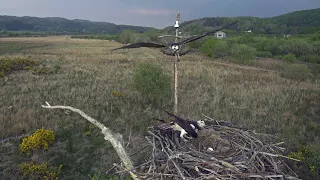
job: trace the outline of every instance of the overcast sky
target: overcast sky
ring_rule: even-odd
[[[175,17],[178,10],[181,12],[181,21],[189,20],[204,17],[229,16],[247,16],[270,17],[298,10],[320,8],[320,0],[0,0],[0,15],[50,17],[63,17],[69,19],[83,19],[95,21],[103,21],[118,24],[137,25],[161,28],[168,26],[174,25]]]

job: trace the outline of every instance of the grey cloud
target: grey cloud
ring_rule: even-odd
[[[47,17],[64,17],[70,19],[85,19],[95,21],[105,21],[120,24],[151,26],[161,28],[174,24],[175,14],[179,9],[181,13],[181,20],[184,21],[196,18],[206,17],[227,16],[247,16],[270,17],[298,10],[320,8],[320,0],[201,0],[197,1],[191,0],[163,0],[159,1],[151,0],[96,0],[94,1],[84,0],[12,0],[0,0],[0,11],[2,15],[30,16]]]

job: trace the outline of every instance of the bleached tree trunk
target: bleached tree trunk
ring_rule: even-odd
[[[52,106],[47,102],[46,101],[46,105],[42,105],[43,108],[54,109],[62,109],[69,110],[75,112],[79,114],[93,124],[100,129],[101,129],[103,135],[105,136],[104,139],[110,142],[117,153],[119,157],[124,164],[126,170],[129,172],[131,176],[134,180],[138,180],[137,176],[132,172],[133,166],[133,164],[130,158],[126,152],[124,148],[121,143],[121,142],[111,130],[96,120],[86,114],[80,110],[69,106],[59,106],[61,105],[56,106]]]

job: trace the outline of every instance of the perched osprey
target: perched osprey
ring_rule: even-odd
[[[196,132],[201,129],[205,126],[205,122],[201,120],[197,121],[193,120],[187,120],[190,124],[192,127]]]
[[[204,121],[198,121],[186,120],[179,117],[161,108],[163,110],[170,116],[174,119],[170,124],[173,130],[178,131],[180,131],[180,138],[183,139],[185,138],[185,135],[188,135],[192,137],[193,138],[197,138],[198,136],[197,131],[205,126],[205,125]]]

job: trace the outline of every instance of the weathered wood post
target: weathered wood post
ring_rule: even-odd
[[[174,111],[173,109],[174,114],[177,114],[178,110],[178,68],[179,54],[179,50],[175,52],[174,70]],[[175,43],[178,43],[179,30],[179,26],[180,14],[179,11],[176,17],[176,23],[174,27],[175,27],[176,31],[175,39]]]

